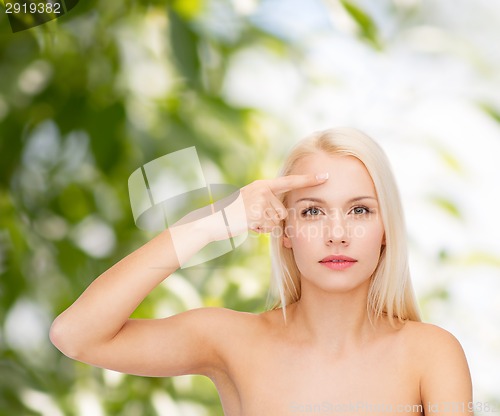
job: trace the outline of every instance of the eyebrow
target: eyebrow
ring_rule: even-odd
[[[296,204],[300,202],[307,201],[315,202],[324,204],[327,202],[324,200],[319,198],[309,197],[304,197],[306,198],[301,198],[295,201],[294,204]],[[356,202],[367,199],[372,199],[376,201],[378,200],[374,197],[372,196],[359,196],[351,199],[347,201],[347,205],[348,204]]]

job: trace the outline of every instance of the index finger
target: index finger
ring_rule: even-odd
[[[274,193],[282,193],[301,188],[315,186],[324,183],[328,178],[328,173],[321,173],[317,174],[313,174],[291,175],[284,176],[269,180],[269,186],[270,190]]]

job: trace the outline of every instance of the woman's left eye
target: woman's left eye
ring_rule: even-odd
[[[356,215],[361,215],[365,214],[370,213],[370,211],[367,207],[361,206],[357,206],[359,207],[354,207],[351,212],[355,214]]]

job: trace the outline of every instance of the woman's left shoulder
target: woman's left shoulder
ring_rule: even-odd
[[[400,332],[407,347],[408,351],[421,368],[424,368],[436,370],[438,368],[459,365],[465,369],[467,363],[464,351],[458,339],[450,332],[436,325],[428,323],[411,321],[407,321]]]
[[[458,403],[462,403],[465,410],[468,403],[472,401],[472,385],[470,372],[465,353],[458,339],[450,332],[436,325],[426,323],[409,321],[402,328],[401,335],[404,339],[413,367],[418,375],[422,400],[427,403],[438,403],[446,401],[452,401]]]
[[[452,333],[436,325],[428,323],[413,321],[406,321],[401,329],[401,335],[417,349],[421,349],[425,351],[438,349],[453,350],[458,347],[461,349],[460,343]]]

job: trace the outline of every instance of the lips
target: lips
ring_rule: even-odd
[[[333,256],[328,256],[321,260],[319,263],[330,269],[335,270],[343,270],[352,266],[357,262],[357,260],[346,256],[340,255],[331,255]]]
[[[328,256],[319,261],[321,262],[319,263],[334,262],[354,262],[358,261],[354,259],[347,256],[339,255],[331,255],[333,256]]]

